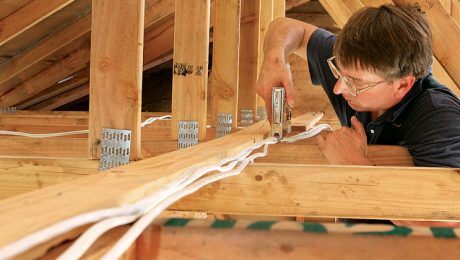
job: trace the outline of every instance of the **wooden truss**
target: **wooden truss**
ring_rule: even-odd
[[[266,120],[218,139],[214,139],[215,119],[218,113],[232,114],[236,128],[240,109],[251,109],[255,112],[262,104],[255,94],[254,88],[262,56],[263,36],[270,21],[284,13],[286,1],[236,0],[171,1],[137,0],[128,6],[124,1],[115,1],[108,6],[104,0],[92,0],[92,13],[88,11],[91,1],[51,1],[31,0],[19,11],[0,20],[0,46],[9,42],[35,24],[67,6],[81,10],[83,14],[62,30],[39,41],[34,47],[14,57],[0,69],[0,105],[24,108],[34,106],[53,106],[36,93],[58,91],[63,87],[54,83],[71,74],[77,75],[65,84],[72,97],[91,94],[91,112],[43,112],[21,111],[0,116],[1,130],[43,133],[89,129],[89,135],[40,139],[0,136],[0,222],[4,224],[0,238],[1,247],[54,223],[88,211],[133,203],[156,191],[189,167],[214,163],[268,136],[270,128]],[[314,141],[305,140],[294,144],[277,144],[270,147],[268,156],[260,159],[239,175],[210,185],[173,205],[170,210],[221,214],[412,220],[460,221],[460,173],[458,169],[414,167],[406,149],[394,146],[369,146],[369,157],[378,166],[330,166]],[[208,227],[182,232],[153,225],[138,240],[125,256],[132,257],[162,256],[169,257],[188,249],[195,254],[210,248],[196,246],[214,235],[215,257],[233,250],[235,257],[256,257],[257,242],[271,250],[283,245],[281,253],[270,256],[289,256],[289,251],[301,255],[314,254],[314,250],[326,250],[324,244],[316,243],[311,248],[299,245],[320,240],[337,249],[329,256],[361,256],[364,247],[370,247],[382,256],[402,256],[409,251],[416,257],[420,247],[458,255],[458,241],[435,241],[430,238],[363,238],[332,235],[325,237],[313,234],[293,234],[280,231],[265,233],[251,233],[245,230],[222,230],[212,233]],[[452,86],[460,86],[460,72],[455,64],[460,56],[459,44],[460,34],[456,18],[459,7],[456,1],[431,1],[423,7],[432,23],[436,61],[434,74]],[[170,58],[179,66],[192,66],[192,73],[185,75],[175,74],[173,84],[173,121],[162,121],[141,129],[140,122],[151,116],[165,115],[158,113],[140,113],[140,76],[143,70]],[[132,163],[103,172],[98,172],[98,147],[101,127],[133,130]],[[340,27],[360,7],[389,1],[320,1]],[[200,124],[200,145],[177,151],[177,120],[197,120]],[[44,256],[52,258],[62,247],[51,248],[73,239],[88,227],[82,227],[32,249],[21,256],[28,258]],[[127,227],[123,226],[108,234],[87,256],[96,258],[111,246]],[[49,66],[41,63],[57,50],[53,46],[70,44],[80,38],[71,53]],[[207,88],[209,30],[213,25],[213,69],[210,76],[211,88]],[[32,74],[28,69],[41,67],[41,72],[18,84],[12,84],[17,77]],[[180,248],[162,243],[162,247],[153,245],[169,239],[176,239],[187,246]],[[30,20],[20,19],[27,10],[35,10]],[[227,251],[221,249],[225,237],[232,241]],[[210,109],[206,108],[208,89],[210,93]],[[398,4],[416,1],[394,1]],[[388,247],[398,248],[390,253]],[[197,16],[202,20],[192,23]]]

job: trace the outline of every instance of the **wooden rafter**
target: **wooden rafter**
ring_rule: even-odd
[[[56,83],[56,82],[69,76],[73,73],[83,68],[87,65],[89,54],[89,44],[85,41],[81,47],[65,58],[57,62],[41,73],[38,74],[19,85],[6,94],[0,97],[0,106],[14,106],[26,100],[30,97],[46,89]]]
[[[50,111],[54,109],[58,108],[68,103],[72,102],[88,95],[89,91],[89,85],[88,83],[84,83],[84,84],[60,94],[56,95],[51,98],[30,107],[29,109],[33,110],[37,110]]]
[[[0,72],[0,86],[7,81],[36,64],[53,53],[60,48],[78,39],[90,31],[91,19],[90,20],[91,14],[87,13],[62,30],[54,34],[47,37],[36,44],[34,48],[31,48],[20,54],[12,58]]]
[[[7,42],[19,34],[30,28],[34,25],[66,6],[75,0],[33,0],[12,14],[8,16],[0,21],[0,46]]]

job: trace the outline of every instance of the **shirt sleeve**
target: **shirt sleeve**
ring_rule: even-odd
[[[327,95],[330,102],[339,119],[342,126],[350,126],[351,124],[350,117],[356,113],[347,103],[341,95],[335,95],[332,91],[337,80],[332,73],[328,65],[327,60],[332,56],[333,48],[336,38],[336,36],[330,32],[320,28],[318,28],[312,33],[307,46],[307,53],[308,63],[311,80],[314,85],[321,85]]]

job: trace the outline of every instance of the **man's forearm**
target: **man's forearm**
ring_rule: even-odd
[[[306,59],[306,48],[311,35],[316,28],[315,26],[296,20],[288,18],[278,18],[271,23],[266,35],[264,46],[264,54],[268,57],[273,56],[285,58],[289,53],[295,52]]]

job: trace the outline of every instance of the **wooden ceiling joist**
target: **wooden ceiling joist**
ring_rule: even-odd
[[[74,1],[75,0],[33,0],[12,14],[6,17],[0,21],[0,46],[31,27]]]

